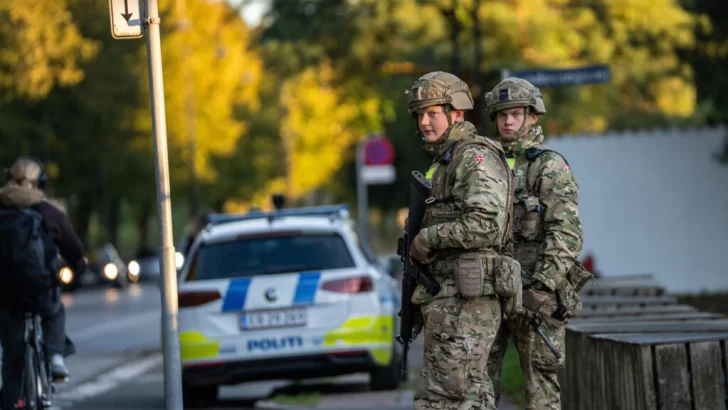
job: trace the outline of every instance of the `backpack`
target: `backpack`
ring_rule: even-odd
[[[3,292],[3,299],[8,298],[14,308],[18,307],[24,310],[31,310],[37,307],[56,285],[56,276],[51,267],[53,260],[57,257],[58,251],[49,234],[43,226],[41,214],[37,210],[30,208],[24,209],[6,209],[0,210],[0,286]]]

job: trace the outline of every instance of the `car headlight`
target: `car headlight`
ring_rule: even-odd
[[[182,268],[184,264],[184,259],[185,261],[184,255],[180,252],[176,252],[175,255],[175,259],[176,269],[178,269],[178,270]]]
[[[128,267],[128,271],[130,275],[134,276],[138,276],[140,273],[140,266],[138,262],[134,260],[133,260],[129,262]]]
[[[115,264],[111,263],[107,263],[104,267],[103,272],[105,277],[110,280],[115,280],[118,276],[119,272],[118,268]]]
[[[59,272],[59,278],[61,282],[62,283],[67,285],[71,283],[73,279],[73,271],[68,267],[63,267]]]

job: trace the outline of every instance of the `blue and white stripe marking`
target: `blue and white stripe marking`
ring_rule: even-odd
[[[235,312],[252,309],[284,307],[313,304],[319,287],[321,272],[305,272],[297,275],[297,281],[290,275],[274,275],[235,279],[230,281],[222,306],[222,312]],[[274,288],[277,298],[274,302],[265,299],[266,290]]]

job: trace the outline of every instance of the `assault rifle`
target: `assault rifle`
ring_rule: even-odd
[[[413,327],[416,317],[421,314],[419,306],[412,304],[411,299],[417,284],[421,284],[429,294],[434,295],[438,293],[441,285],[423,267],[418,261],[413,260],[410,256],[411,245],[414,238],[419,232],[424,218],[427,199],[430,195],[431,185],[424,175],[418,171],[413,171],[410,180],[410,196],[408,220],[404,236],[399,239],[397,252],[404,264],[404,271],[401,288],[401,312],[400,333],[396,339],[403,347],[401,374],[402,381],[407,379],[407,355],[413,336]]]

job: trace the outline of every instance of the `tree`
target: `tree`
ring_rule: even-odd
[[[44,97],[55,85],[66,86],[77,84],[84,76],[79,64],[88,61],[98,52],[98,45],[80,34],[74,23],[66,1],[62,0],[5,0],[0,5],[0,47],[3,51],[0,55],[0,99],[5,100],[24,98],[36,100]]]

